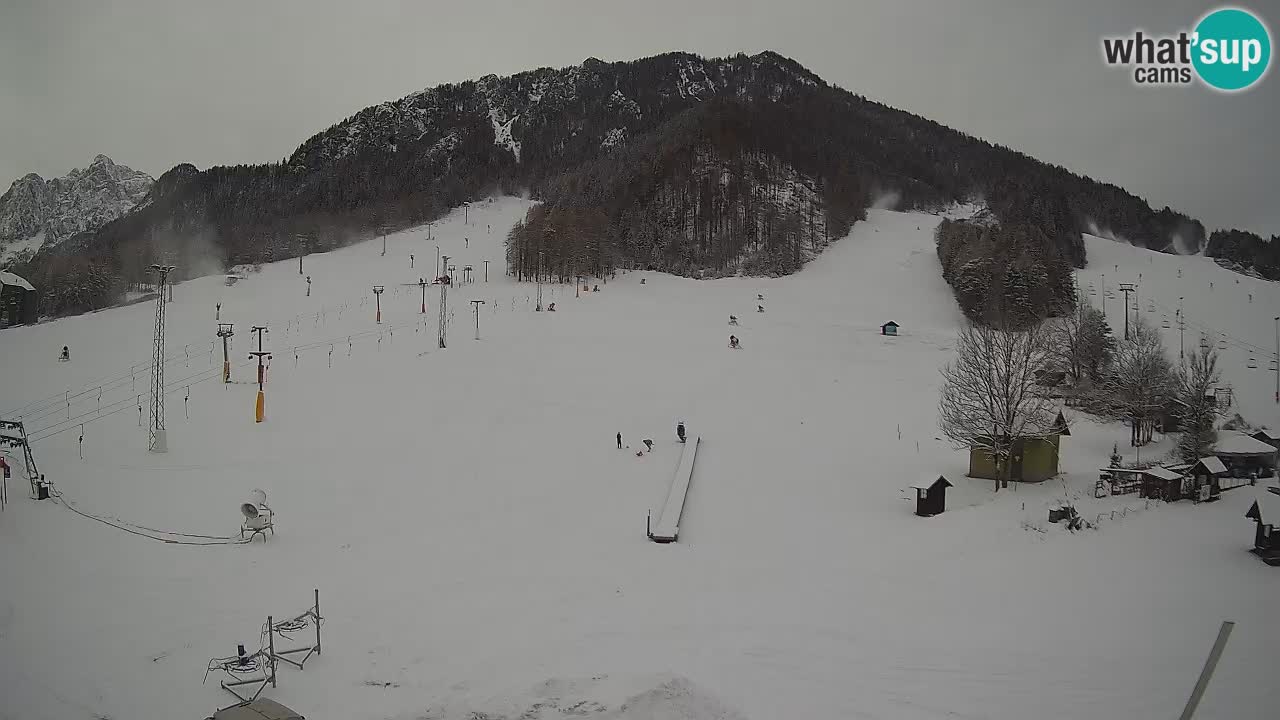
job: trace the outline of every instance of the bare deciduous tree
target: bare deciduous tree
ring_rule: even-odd
[[[945,436],[960,448],[985,450],[994,458],[997,471],[996,489],[1008,485],[1013,447],[1018,438],[1043,436],[1048,433],[1055,418],[1051,400],[1036,389],[1036,372],[1044,368],[1052,356],[1051,335],[1042,322],[1025,330],[1013,331],[973,324],[963,329],[957,339],[957,357],[942,370],[944,381],[939,407],[939,426]]]
[[[1193,462],[1209,454],[1217,440],[1216,423],[1223,412],[1213,395],[1214,387],[1219,379],[1217,365],[1217,353],[1211,346],[1203,348],[1181,367],[1176,377],[1179,406],[1178,414],[1181,432],[1175,449],[1184,462]]]
[[[1131,327],[1129,338],[1120,340],[1116,343],[1112,370],[1102,385],[1100,398],[1102,409],[1113,417],[1127,421],[1131,427],[1131,446],[1139,447],[1149,441],[1156,419],[1169,404],[1172,390],[1172,365],[1165,353],[1159,332],[1140,316]]]

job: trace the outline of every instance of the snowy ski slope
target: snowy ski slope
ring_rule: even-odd
[[[41,468],[76,509],[144,533],[127,532],[10,488],[18,498],[0,517],[0,719],[201,718],[230,701],[213,676],[201,685],[207,660],[255,644],[265,615],[296,615],[319,587],[326,621],[323,652],[300,671],[284,667],[270,696],[313,718],[725,718],[803,717],[1060,719],[1176,716],[1223,618],[1238,623],[1197,719],[1273,719],[1280,702],[1270,662],[1280,638],[1271,607],[1280,578],[1247,553],[1254,529],[1243,517],[1254,489],[1231,490],[1221,503],[1144,508],[1078,536],[1041,526],[1053,497],[1086,495],[1122,428],[1080,421],[1064,444],[1063,480],[992,495],[989,482],[965,479],[966,457],[935,438],[938,368],[949,359],[961,316],[941,276],[931,237],[937,216],[877,210],[802,272],[788,278],[698,281],[642,272],[623,274],[576,299],[572,287],[546,287],[557,312],[533,312],[534,287],[502,276],[502,236],[529,203],[504,197],[436,222],[430,244],[424,227],[368,242],[304,260],[313,295],[290,260],[227,288],[217,276],[178,284],[169,317],[169,454],[149,456],[136,405],[145,398],[153,305],[137,305],[0,332],[0,413],[25,408]],[[1184,283],[1212,277],[1236,296],[1234,278],[1195,258],[1169,258],[1091,240],[1089,275],[1120,263],[1167,306],[1178,283],[1157,280],[1184,266]],[[677,418],[703,440],[677,543],[657,546],[643,535],[646,511],[660,509],[678,459]],[[437,242],[455,265],[490,263],[490,280],[452,290],[448,349],[435,347],[436,291],[422,317],[417,278],[430,276]],[[276,535],[264,544],[181,545],[146,537],[235,536],[251,489],[263,487],[275,512]],[[1189,317],[1256,344],[1267,339],[1255,312],[1182,289]],[[254,424],[248,325],[270,324],[265,423]],[[915,518],[908,485],[944,472],[955,484],[943,516]],[[215,303],[236,326],[233,385],[218,383]],[[1232,369],[1229,376],[1246,411],[1264,414],[1263,378]],[[1278,290],[1256,284],[1253,308],[1280,307]],[[743,351],[727,350],[728,315],[739,315]],[[1078,500],[1094,517],[1126,502]],[[373,284],[384,284],[382,326],[374,324]],[[877,334],[888,319],[902,325],[899,338]],[[483,298],[477,342],[470,300]],[[635,457],[642,438],[655,440],[654,452]],[[62,344],[71,346],[71,363],[53,361]]]
[[[1162,330],[1166,347],[1176,359],[1182,341],[1185,353],[1198,352],[1202,336],[1218,349],[1223,384],[1231,387],[1239,412],[1252,423],[1280,429],[1280,405],[1275,401],[1276,373],[1272,370],[1276,356],[1276,316],[1280,316],[1280,284],[1238,274],[1221,267],[1207,257],[1166,255],[1092,236],[1085,236],[1089,266],[1077,274],[1080,287],[1086,291],[1091,283],[1096,294],[1088,296],[1092,306],[1102,308],[1104,274],[1107,289],[1116,290],[1120,283],[1133,283],[1137,290],[1131,295],[1130,308]],[[1117,292],[1114,299],[1106,299],[1105,312],[1118,337],[1123,335],[1124,295]],[[1180,341],[1177,319],[1180,299],[1186,322]],[[1251,358],[1258,368],[1247,367]],[[1163,330],[1166,319],[1171,327]]]

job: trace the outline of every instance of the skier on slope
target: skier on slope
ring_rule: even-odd
[[[740,349],[740,345],[739,341],[737,337],[732,334],[729,339],[729,347],[732,349]]]
[[[60,361],[69,361],[69,347],[64,345],[61,351],[59,358]]]
[[[736,315],[729,315],[729,324],[735,326],[739,325],[738,319]]]
[[[646,450],[649,452],[652,452],[653,442],[651,439],[645,439],[641,442],[646,446]]]
[[[679,421],[677,425],[677,430],[676,430],[679,442],[684,443],[686,442],[686,432],[685,427],[683,421]]]
[[[617,441],[617,447],[618,449],[622,449],[622,441],[621,434],[622,433],[618,432],[616,437]]]

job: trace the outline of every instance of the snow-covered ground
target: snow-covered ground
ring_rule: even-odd
[[[264,616],[292,617],[321,589],[325,650],[301,671],[285,666],[269,695],[314,718],[406,720],[445,718],[1166,718],[1178,714],[1223,618],[1239,623],[1197,718],[1275,718],[1280,699],[1271,668],[1280,633],[1272,608],[1280,576],[1247,553],[1254,527],[1243,516],[1255,488],[1234,489],[1216,504],[1146,507],[1134,499],[1080,500],[1086,520],[1124,506],[1134,511],[1074,536],[1042,521],[1053,498],[1085,496],[1122,428],[1079,420],[1064,444],[1063,479],[993,495],[989,482],[965,479],[966,456],[936,439],[937,369],[950,358],[960,314],[941,276],[931,237],[937,216],[877,211],[802,272],[788,278],[699,281],[641,272],[622,274],[577,299],[571,286],[543,289],[557,312],[533,312],[534,286],[503,278],[502,237],[529,204],[505,197],[437,222],[431,244],[424,228],[373,241],[304,260],[313,294],[288,260],[227,287],[215,276],[179,284],[169,311],[169,454],[148,455],[136,405],[145,398],[153,306],[150,302],[0,333],[0,413],[26,408],[41,469],[78,510],[163,530],[222,537],[239,531],[239,504],[260,486],[276,511],[277,533],[266,544],[197,546],[162,543],[87,519],[54,502],[31,502],[15,478],[0,531],[0,719],[201,718],[230,700],[213,675],[201,685],[207,659],[256,645]],[[661,507],[678,457],[676,421],[703,439],[677,544],[655,545],[644,537],[645,512]],[[472,263],[478,281],[450,292],[449,348],[436,348],[437,291],[430,291],[424,323],[416,279],[430,276],[437,243],[458,267]],[[249,325],[270,324],[265,424],[254,424]],[[908,486],[942,473],[954,482],[945,515],[916,518]],[[217,382],[215,303],[236,324],[234,385]],[[1090,256],[1149,268],[1167,258],[1092,244]],[[1253,307],[1280,307],[1280,286],[1256,286]],[[373,284],[384,284],[382,326],[374,324]],[[1192,258],[1168,258],[1194,273],[1219,271]],[[902,324],[897,339],[877,334],[888,319]],[[1215,312],[1230,320],[1240,307],[1228,297]],[[470,300],[483,298],[477,342]],[[643,438],[655,440],[653,453],[635,456]],[[742,339],[743,351],[726,349],[730,331]],[[1210,305],[1187,316],[1214,322]],[[65,343],[73,361],[53,361]]]

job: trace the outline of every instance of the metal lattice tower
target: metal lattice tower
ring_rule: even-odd
[[[167,452],[167,436],[165,426],[164,386],[165,358],[164,343],[166,299],[164,288],[168,281],[168,275],[174,268],[173,265],[151,265],[151,271],[158,273],[157,285],[160,289],[157,298],[153,344],[153,359],[151,371],[151,386],[148,437],[148,451],[162,453]]]

